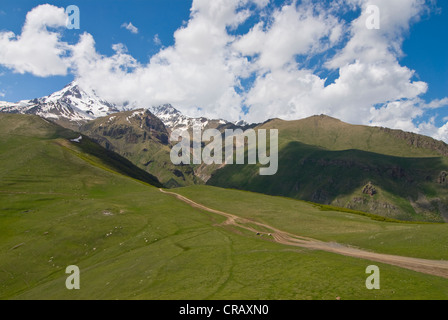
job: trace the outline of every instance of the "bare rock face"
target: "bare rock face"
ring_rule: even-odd
[[[80,131],[99,142],[106,140],[122,140],[126,142],[126,144],[134,144],[143,143],[149,140],[151,140],[166,146],[169,144],[168,136],[169,136],[168,132],[161,120],[156,117],[148,110],[142,109],[128,111],[114,114],[109,116],[96,119],[89,122],[79,128]]]
[[[363,194],[368,194],[366,195],[375,196],[373,195],[377,194],[377,190],[375,188],[370,181],[364,188],[363,190]]]

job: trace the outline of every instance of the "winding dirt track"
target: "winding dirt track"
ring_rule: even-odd
[[[295,235],[275,228],[271,226],[221,211],[213,209],[197,203],[177,193],[169,192],[159,189],[164,194],[172,195],[193,207],[223,216],[227,218],[225,225],[232,225],[262,235],[270,235],[275,242],[286,245],[324,251],[343,255],[358,258],[379,262],[396,266],[427,274],[448,278],[448,261],[440,260],[430,260],[400,256],[376,253],[346,246],[341,244],[325,242],[310,238]],[[256,226],[260,227],[262,231],[255,229]]]

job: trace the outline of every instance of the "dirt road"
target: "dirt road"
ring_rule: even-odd
[[[193,207],[223,216],[227,218],[225,225],[232,225],[262,235],[266,235],[274,241],[285,245],[294,246],[310,249],[319,250],[343,255],[358,258],[379,262],[396,266],[427,274],[448,278],[448,261],[438,260],[431,260],[392,255],[377,253],[363,250],[336,243],[325,242],[310,238],[296,235],[277,229],[271,226],[221,211],[213,209],[197,203],[177,193],[169,192],[159,189],[162,193],[172,195]],[[257,227],[261,227],[257,231]]]

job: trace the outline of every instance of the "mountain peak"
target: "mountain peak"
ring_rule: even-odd
[[[163,115],[161,114],[168,115],[181,115],[181,112],[175,108],[170,104],[163,104],[165,105],[156,106],[152,106],[154,107],[150,108],[153,113],[156,114]]]
[[[53,121],[63,126],[75,129],[89,121],[116,113],[137,109],[127,105],[117,105],[109,102],[101,98],[95,91],[82,88],[76,80],[67,85],[62,89],[47,96],[15,103],[0,102],[0,112],[11,113],[34,114]],[[169,130],[182,129],[188,129],[199,126],[203,129],[208,128],[216,128],[228,125],[240,127],[247,127],[249,124],[242,120],[233,123],[220,119],[210,119],[203,117],[194,118],[185,115],[170,104],[162,104],[164,105],[150,107],[148,110],[162,121]]]
[[[93,92],[88,92],[80,87],[77,81],[73,81],[61,90],[53,93],[48,96],[34,99],[17,103],[0,103],[0,112],[10,113],[33,114],[49,119],[64,126],[75,127],[90,120],[123,110],[124,108],[108,102],[100,98]]]

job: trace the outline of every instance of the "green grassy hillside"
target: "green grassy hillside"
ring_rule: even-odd
[[[399,157],[437,157],[443,155],[448,155],[448,145],[444,143],[425,136],[384,128],[348,124],[337,119],[322,115],[294,121],[287,121],[276,119],[267,122],[256,128],[259,129],[278,129],[280,144],[285,145],[292,141],[323,148],[328,150],[335,151],[351,150],[351,149]]]
[[[77,134],[59,128],[36,117],[0,115],[0,299],[331,299],[448,299],[448,279],[423,274],[375,262],[381,268],[382,290],[370,291],[365,288],[365,268],[373,262],[333,254],[277,244],[246,231],[223,226],[223,218],[194,208],[169,195],[163,194],[155,187],[120,173],[104,159],[82,150],[82,143],[70,142]],[[285,228],[289,218],[291,230],[337,240],[386,251],[385,246],[367,246],[368,236],[375,235],[382,241],[390,241],[392,252],[412,254],[411,245],[415,245],[415,255],[436,259],[445,257],[446,231],[438,225],[403,225],[383,223],[354,215],[321,210],[313,205],[281,198],[203,187],[199,189],[182,189],[201,200],[241,215],[251,216]],[[81,290],[70,291],[65,288],[65,267],[76,264],[81,269]],[[335,227],[347,224],[356,227],[351,234],[348,229],[336,231]],[[432,233],[426,241],[421,242],[423,235]],[[293,218],[296,211],[303,223]],[[416,239],[403,239],[412,236]]]
[[[378,128],[350,125],[328,117],[313,117],[308,119],[290,122],[278,120],[270,121],[257,129],[279,129],[279,170],[275,176],[259,176],[259,166],[251,165],[239,166],[231,165],[216,171],[207,184],[218,186],[241,189],[275,195],[279,195],[368,212],[396,219],[443,222],[448,220],[448,191],[446,182],[447,158],[442,155],[448,149],[445,144],[426,137],[409,134],[414,140],[414,144],[393,135],[389,131]]]
[[[128,160],[113,152],[105,149],[93,142],[88,137],[83,136],[79,142],[70,142],[70,140],[79,138],[80,134],[74,132],[47,121],[36,116],[26,115],[4,114],[0,113],[0,136],[2,143],[0,150],[1,158],[3,162],[2,173],[8,175],[2,179],[4,183],[8,178],[11,182],[7,185],[16,185],[27,178],[31,166],[37,166],[37,170],[41,170],[40,163],[37,164],[33,163],[34,159],[42,160],[33,153],[38,152],[39,155],[45,154],[50,157],[46,160],[55,165],[59,163],[52,163],[51,153],[45,150],[56,145],[61,149],[76,155],[87,162],[94,162],[105,170],[111,170],[122,174],[145,182],[158,187],[164,186],[154,176],[138,168]]]
[[[448,260],[448,224],[442,223],[418,223],[386,221],[381,221],[381,217],[355,212],[351,213],[336,207],[323,207],[303,201],[290,199],[284,197],[268,196],[256,193],[205,186],[191,186],[172,190],[208,207],[228,212],[243,217],[264,223],[288,232],[329,242],[343,243],[377,252],[428,259],[442,260]]]

